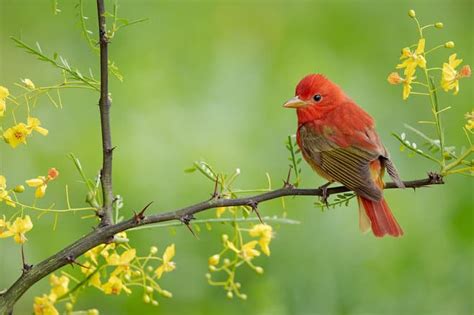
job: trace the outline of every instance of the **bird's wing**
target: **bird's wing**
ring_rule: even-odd
[[[380,176],[379,174],[372,174],[371,163],[378,160],[382,153],[377,150],[368,150],[354,144],[349,144],[342,146],[330,135],[318,132],[311,124],[300,126],[298,133],[300,145],[305,157],[310,164],[314,163],[332,178],[363,197],[373,200],[380,200],[382,197],[382,189],[378,186],[374,180],[375,175]],[[380,165],[377,170],[380,172]]]

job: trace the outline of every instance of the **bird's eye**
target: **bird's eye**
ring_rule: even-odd
[[[322,100],[322,96],[320,94],[316,94],[317,95],[314,95],[313,99],[315,100],[313,101],[320,102]]]

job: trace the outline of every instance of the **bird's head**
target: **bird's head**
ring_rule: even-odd
[[[298,111],[307,109],[313,111],[321,110],[325,108],[332,107],[345,101],[347,98],[339,87],[324,76],[320,74],[311,74],[304,77],[298,84],[296,88],[295,96],[286,102],[283,106],[286,108],[296,108]]]

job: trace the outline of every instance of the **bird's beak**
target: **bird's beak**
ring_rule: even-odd
[[[297,95],[286,102],[283,106],[283,107],[288,108],[297,108],[301,107],[305,105],[305,102],[301,100]]]

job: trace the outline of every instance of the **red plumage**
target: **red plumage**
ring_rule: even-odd
[[[373,118],[348,97],[344,93],[338,86],[320,74],[311,74],[302,79],[296,89],[296,96],[285,104],[285,107],[296,108],[298,120],[297,141],[300,147],[304,158],[316,172],[331,182],[340,182],[357,194],[360,207],[360,226],[362,230],[372,229],[374,235],[380,237],[385,235],[400,236],[404,233],[393,216],[383,196],[383,183],[382,178],[386,169],[394,181],[402,188],[403,184],[385,148],[376,134]]]

